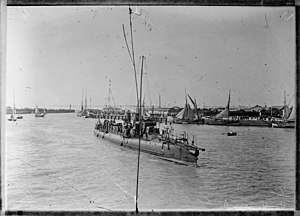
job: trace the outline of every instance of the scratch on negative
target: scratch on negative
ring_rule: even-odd
[[[267,20],[266,13],[265,15],[265,19],[267,26],[267,27],[270,31],[270,28]]]
[[[130,196],[130,197],[134,198],[136,198],[124,189],[117,183],[114,181],[113,181],[115,185],[117,185],[122,191]]]

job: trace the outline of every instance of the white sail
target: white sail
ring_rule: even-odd
[[[283,119],[287,119],[291,112],[290,108],[286,105],[284,105],[283,109],[283,113],[282,117]]]
[[[195,115],[189,104],[186,104],[185,109],[185,113],[184,114],[185,118],[190,119],[194,119],[195,117]]]
[[[284,90],[284,103],[283,112],[282,119],[287,120],[287,119],[291,113],[291,110],[288,106],[286,102],[286,93]]]
[[[218,119],[223,118],[228,118],[229,116],[229,110],[227,106],[225,109],[226,110],[224,110],[215,116],[215,118],[220,118]]]
[[[15,92],[13,92],[13,105],[12,116],[15,117],[16,117],[16,113],[15,100]]]
[[[17,119],[16,111],[15,102],[15,93],[13,93],[13,102],[12,113],[9,119],[7,120],[12,121],[16,121]]]
[[[215,118],[219,119],[222,118],[229,118],[230,101],[230,96],[231,90],[229,90],[229,96],[227,105],[225,109],[226,110],[224,110],[215,116]]]
[[[188,96],[194,107],[195,114],[198,120],[200,118],[199,115],[197,105],[195,97],[194,100],[188,95]]]
[[[186,103],[184,109],[179,112],[176,116],[176,118],[181,119],[194,119],[195,117],[195,115],[193,111],[188,103]]]
[[[176,118],[180,119],[184,119],[183,118],[184,109],[182,109],[176,116]]]
[[[38,114],[39,112],[37,105],[35,109],[35,114]]]
[[[295,121],[296,119],[296,111],[295,106],[290,109],[292,109],[290,114],[288,118],[286,119],[289,121]]]
[[[16,116],[17,114],[15,106],[13,110],[13,115]]]

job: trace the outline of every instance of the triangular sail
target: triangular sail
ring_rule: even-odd
[[[194,119],[195,117],[195,115],[189,104],[187,103],[185,106],[185,110],[184,108],[185,111],[183,117],[184,115],[184,119]]]
[[[84,92],[83,94],[84,91],[82,87],[82,93],[81,106],[81,111],[82,113],[84,109],[83,104],[83,96]]]
[[[295,106],[291,108],[291,112],[288,118],[286,119],[289,121],[295,121],[296,117],[296,111]]]
[[[197,106],[196,99],[193,100],[189,95],[188,96],[194,107],[194,109],[196,113],[197,118],[199,119],[198,109]]]
[[[287,119],[291,112],[290,108],[286,105],[284,105],[283,110],[283,114],[282,118],[285,119]]]
[[[191,107],[190,106],[187,101],[187,97],[186,99],[186,103],[185,106],[176,116],[176,118],[181,119],[194,119],[195,117],[195,115]]]
[[[229,110],[227,106],[225,109],[226,110],[224,110],[215,116],[215,118],[228,118],[229,116]]]
[[[13,115],[17,115],[16,108],[15,106],[13,109]]]
[[[230,96],[231,90],[229,90],[229,96],[227,105],[225,109],[226,110],[224,110],[215,116],[215,118],[229,118],[230,103]]]
[[[231,90],[230,88],[229,93],[228,103],[227,106],[229,112],[230,106],[230,98]]]
[[[282,119],[286,120],[287,119],[291,112],[291,111],[287,104],[286,103],[286,91],[284,91],[284,103],[283,112]]]
[[[191,98],[189,94],[187,94],[194,107],[195,110],[197,110],[197,106],[196,101]]]
[[[35,114],[38,114],[39,112],[37,105],[35,109]]]
[[[183,119],[184,109],[182,109],[176,116],[176,118],[181,119]]]

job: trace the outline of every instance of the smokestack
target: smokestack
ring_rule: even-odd
[[[159,108],[161,108],[161,95],[159,95]]]

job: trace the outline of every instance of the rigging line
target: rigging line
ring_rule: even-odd
[[[141,70],[140,87],[140,92],[139,109],[139,141],[138,156],[137,173],[136,191],[135,201],[136,205],[136,213],[138,213],[138,191],[139,173],[140,155],[140,151],[141,137],[142,128],[140,127],[142,126],[141,121],[141,115],[142,97],[142,85],[143,67],[143,62],[144,56],[142,56]]]
[[[111,88],[109,88],[109,94],[111,95],[114,105],[115,108],[116,106],[113,94]],[[111,84],[110,85],[111,87]]]
[[[141,57],[140,57],[138,61],[137,69],[139,70],[140,69]],[[138,72],[137,73],[138,75]]]
[[[126,45],[128,52],[130,58],[132,63],[133,63],[133,59],[130,52],[128,44],[126,37],[125,31],[124,24],[122,24],[124,37]]]
[[[293,94],[288,104],[288,106],[289,106],[294,96],[294,94]]]
[[[136,86],[137,102],[137,106],[139,102],[138,88],[137,79],[136,68],[135,64],[134,49],[133,40],[132,25],[131,15],[132,11],[129,5],[129,14],[130,24],[131,40],[132,52],[133,66],[134,70],[135,82]]]
[[[89,200],[90,203],[95,203],[95,201],[93,200],[84,193],[78,189],[73,186],[69,183],[59,177],[53,176],[47,173],[44,174],[48,176],[48,177],[57,179],[73,189],[74,190],[82,194],[85,198]],[[40,169],[25,161],[17,157],[15,157],[9,154],[12,157],[22,162],[27,165],[37,169],[37,170],[41,170]],[[96,207],[99,208],[104,209],[110,211],[112,210],[99,206]]]
[[[139,71],[140,67],[141,57],[139,57],[138,62],[137,68]],[[137,109],[138,109],[139,103],[139,99],[137,102]],[[137,76],[138,73],[139,72],[135,73]],[[137,110],[137,111],[138,111],[139,110]]]
[[[147,69],[147,65],[146,56],[145,58],[145,72],[146,70],[145,74],[147,75],[147,84],[149,95],[149,99],[151,107],[152,106],[151,91],[150,90],[149,77]]]

